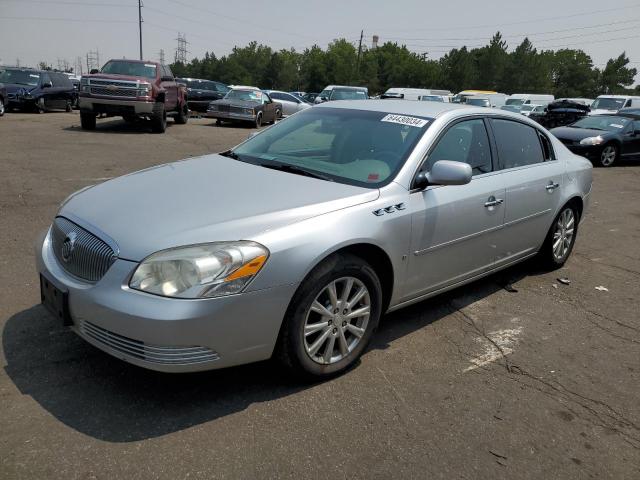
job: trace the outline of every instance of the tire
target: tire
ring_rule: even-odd
[[[4,100],[1,96],[0,98],[0,117],[2,117],[4,115],[5,111],[5,105]]]
[[[255,128],[260,128],[262,124],[262,113],[260,112],[256,115],[255,122]]]
[[[154,133],[164,133],[166,129],[167,121],[166,112],[164,103],[158,102],[154,104],[153,111],[151,118],[151,128]]]
[[[179,113],[174,118],[175,123],[178,124],[185,124],[188,122],[189,116],[189,111],[188,107],[186,103],[184,103],[179,109]]]
[[[614,165],[618,158],[619,152],[619,147],[614,144],[608,144],[603,147],[599,158],[597,161],[597,166],[602,167],[608,168]]]
[[[81,124],[81,128],[84,130],[95,130],[96,126],[96,117],[94,113],[90,112],[82,112],[81,110],[80,114]]]
[[[273,120],[272,124],[274,124],[279,120],[282,118],[282,113],[280,109],[277,109],[275,112],[274,120]]]
[[[66,103],[65,110],[67,112],[72,112],[73,106],[71,101],[67,101]]]
[[[561,268],[567,261],[573,249],[578,232],[579,214],[577,208],[572,204],[568,204],[563,207],[555,218],[549,230],[543,246],[538,254],[544,266],[551,270]],[[555,245],[558,240],[561,244]]]
[[[215,125],[219,127],[222,126],[222,121],[220,119],[216,119]]]
[[[377,327],[381,315],[382,303],[382,290],[380,282],[375,272],[370,265],[358,257],[350,254],[338,254],[329,258],[313,270],[302,283],[292,299],[284,319],[276,349],[276,358],[297,378],[315,379],[324,378],[339,374],[354,365],[364,351]],[[351,313],[362,312],[361,316],[350,318],[342,315]],[[333,283],[336,295],[332,301],[329,292]],[[364,287],[366,293],[359,300],[356,295]],[[348,303],[344,303],[345,290],[349,287]],[[368,306],[368,316],[365,310]]]

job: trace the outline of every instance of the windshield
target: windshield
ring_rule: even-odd
[[[186,80],[184,82],[188,88],[206,90],[216,91],[217,90],[215,82],[204,80]]]
[[[505,103],[507,105],[511,105],[518,106],[523,104],[524,102],[524,100],[522,99],[518,99],[514,98],[512,99],[507,99]]]
[[[233,150],[241,161],[262,165],[288,165],[322,175],[339,182],[371,188],[376,188],[389,182],[401,167],[409,154],[430,123],[428,118],[388,114],[384,112],[319,107],[305,110],[278,123],[240,145]]]
[[[0,72],[0,83],[11,84],[15,84],[33,86],[38,86],[40,79],[40,75],[37,71],[29,70],[8,69]]]
[[[622,98],[597,98],[593,103],[591,107],[593,109],[616,110],[623,108],[626,99]]]
[[[332,100],[362,100],[367,99],[366,93],[362,90],[348,89],[341,89],[337,88],[332,90],[330,98]]]
[[[570,127],[586,129],[591,129],[615,132],[621,131],[629,124],[630,120],[626,118],[617,116],[597,115],[586,117],[572,124]]]
[[[224,99],[235,100],[261,102],[263,97],[263,92],[256,90],[232,89],[225,95]]]
[[[102,68],[101,73],[119,75],[143,77],[151,79],[156,79],[156,64],[147,64],[139,62],[123,61],[109,61]]]
[[[435,95],[426,95],[421,97],[421,101],[425,101],[444,102],[443,98],[439,96]]]
[[[490,104],[488,99],[475,99],[471,98],[466,100],[467,105],[475,106],[488,107]]]
[[[527,105],[523,105],[521,109],[522,112],[526,112],[533,111],[536,107],[532,105],[528,104]]]

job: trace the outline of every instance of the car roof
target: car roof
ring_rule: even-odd
[[[389,100],[343,100],[328,102],[314,106],[313,108],[339,108],[371,111],[404,115],[413,115],[434,118],[444,113],[455,110],[462,110],[466,109],[470,112],[481,113],[487,113],[487,109],[482,107],[470,107],[460,104],[440,102],[424,102],[387,99]]]
[[[252,86],[234,85],[229,85],[229,88],[233,89],[250,90],[254,90],[259,91],[262,90],[257,87]]]

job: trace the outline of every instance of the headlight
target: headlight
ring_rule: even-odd
[[[254,110],[250,108],[245,108],[244,111],[245,114],[253,115],[254,114]]]
[[[580,143],[582,145],[598,145],[603,143],[604,139],[600,136],[595,136],[597,137],[588,137],[581,140]]]
[[[149,96],[151,89],[151,85],[149,84],[139,84],[139,86],[137,90],[137,96],[142,96],[140,97]]]
[[[138,266],[131,279],[129,286],[134,289],[149,293],[170,297],[183,298],[196,298],[224,296],[241,292],[261,269],[268,257],[269,251],[262,245],[247,241],[204,244],[161,251],[148,257]]]

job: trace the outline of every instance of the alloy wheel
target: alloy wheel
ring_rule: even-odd
[[[343,277],[332,281],[319,291],[307,312],[304,325],[304,344],[306,352],[313,361],[320,364],[333,364],[346,358],[357,346],[366,332],[371,312],[371,297],[369,291],[363,282],[354,277]]]
[[[616,158],[616,150],[614,146],[608,145],[602,150],[601,157],[601,165],[606,167],[611,166],[614,162]]]
[[[569,251],[573,240],[575,228],[575,218],[573,210],[570,208],[566,208],[558,217],[553,235],[553,254],[556,260],[561,261],[565,258]]]

